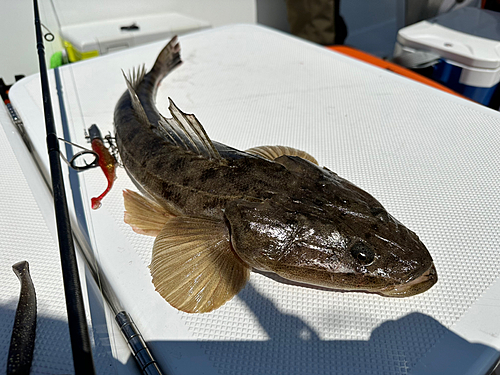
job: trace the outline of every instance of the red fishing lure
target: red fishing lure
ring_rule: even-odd
[[[91,198],[92,209],[97,209],[101,207],[101,201],[104,197],[111,189],[116,178],[116,165],[117,163],[115,157],[111,154],[109,150],[105,145],[102,138],[100,131],[95,123],[89,129],[89,137],[91,141],[91,146],[93,151],[96,152],[99,157],[98,162],[99,165],[106,177],[108,183],[107,187],[102,194],[97,197]]]

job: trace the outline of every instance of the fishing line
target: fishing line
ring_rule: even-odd
[[[89,231],[88,223],[93,226],[91,215],[86,215],[83,199],[87,190],[86,186],[85,179],[80,179],[76,170],[69,169],[69,175],[73,204],[78,223],[77,228],[73,231],[75,236],[78,247],[82,252],[92,276],[101,294],[103,306],[107,302],[111,307],[114,317],[119,312],[123,310],[116,296],[112,291],[110,284],[100,270],[99,261],[100,258],[96,238],[92,231]],[[77,119],[81,120],[80,131],[86,135],[86,128],[83,119],[83,111],[76,83],[73,67],[71,64],[65,68],[71,75],[69,86],[58,68],[54,68],[54,73],[58,97],[61,120],[66,146],[66,156],[73,162],[78,153],[74,154],[70,145],[76,145],[71,140],[70,128],[69,124],[67,111],[69,111],[71,120]],[[75,117],[72,112],[73,106],[67,106],[64,99],[65,93],[63,89],[63,82],[65,87],[73,88],[72,92],[77,103],[77,116]],[[94,246],[90,246],[92,236]],[[110,325],[112,332],[114,331],[114,325]],[[71,122],[75,127],[75,121]],[[85,197],[88,201],[90,197]]]
[[[66,68],[70,74],[71,80],[69,86],[64,76],[60,72],[59,68],[54,69],[54,75],[56,83],[61,121],[66,145],[65,149],[67,158],[64,158],[62,154],[63,159],[70,159],[70,165],[78,153],[73,155],[73,149],[67,144],[76,145],[71,140],[72,138],[69,130],[67,109],[74,127],[76,119],[81,120],[80,125],[80,131],[84,134],[86,134],[83,112],[79,92],[77,88],[73,67],[70,63]],[[101,294],[104,303],[107,295],[104,291],[102,275],[99,269],[99,255],[96,247],[86,246],[85,243],[90,243],[90,239],[82,197],[80,193],[80,184],[85,185],[79,178],[75,170],[69,169],[69,178],[71,187],[72,197],[75,212],[78,222],[77,229],[72,231],[76,237],[76,241],[79,248],[82,252]],[[72,93],[76,101],[77,107],[76,114],[73,114],[73,105],[65,106],[63,86],[67,88],[73,88]],[[57,24],[58,30],[61,30],[61,22],[53,0],[50,0],[53,15]],[[42,4],[46,15],[48,14],[43,3]],[[64,48],[62,42],[60,47]],[[110,296],[109,299],[114,300]]]
[[[100,260],[99,247],[94,232],[88,229],[94,227],[92,216],[86,214],[83,197],[86,201],[90,201],[90,197],[85,193],[89,191],[85,178],[79,178],[78,174],[70,169],[69,173],[72,190],[75,213],[78,221],[78,227],[79,231],[75,232],[78,246],[83,253],[91,273],[98,288],[101,294],[103,306],[108,303],[111,308],[114,317],[123,309],[112,289],[111,285],[101,271],[99,266]],[[80,134],[87,134],[86,127],[84,120],[83,107],[81,101],[75,73],[71,63],[64,68],[69,74],[69,83],[66,75],[60,74],[59,68],[54,69],[57,79],[56,83],[60,86],[60,106],[61,118],[66,140],[72,140],[69,128],[68,117],[72,120],[72,126],[76,129],[76,119],[80,123],[79,128]],[[63,86],[69,89],[72,88],[71,93],[76,102],[76,112],[73,105],[65,106]],[[67,146],[66,150],[67,156],[72,160],[77,154],[73,154],[71,148]],[[108,326],[112,334],[114,334],[115,325],[111,324]],[[115,341],[110,340],[110,343]]]
[[[47,31],[43,36],[46,41],[50,42],[54,41],[55,37],[53,33],[42,23],[40,23],[43,28]]]
[[[80,120],[80,128],[81,134],[86,134],[86,129],[81,101],[73,67],[71,63],[64,67],[69,71],[71,82],[67,82],[64,75],[60,74],[59,68],[54,69],[54,72],[58,93],[60,113],[65,142],[74,145],[71,141],[72,139],[68,124],[68,110],[73,127],[75,127],[75,120]],[[87,191],[84,179],[80,179],[75,172],[70,169],[69,172],[70,182],[72,190],[75,213],[79,222],[78,226],[83,232],[84,240],[90,241],[90,235],[86,224],[87,220],[80,191],[80,184],[85,188],[81,190]],[[95,280],[104,300],[105,296],[100,278],[99,265],[99,257],[97,246],[87,248],[86,260],[94,271],[91,273],[95,276]],[[76,113],[75,115],[73,105],[65,106],[63,86],[72,89],[72,93],[77,105]],[[61,30],[62,26],[60,18],[53,0],[49,1],[58,29]],[[66,146],[66,160],[74,161],[78,154],[73,154],[71,147]],[[61,43],[61,48],[65,48],[64,43]],[[97,159],[93,162],[97,163]],[[94,237],[94,245],[96,242]]]
[[[141,334],[131,317],[123,308],[106,276],[101,271],[99,265],[99,253],[94,231],[88,231],[87,220],[93,228],[94,226],[91,215],[85,215],[85,211],[81,192],[87,192],[85,179],[79,179],[75,170],[69,169],[75,212],[78,219],[78,226],[73,232],[74,238],[101,293],[103,303],[107,302],[113,312],[114,319],[127,343],[131,353],[144,374],[153,375],[161,375],[162,373]],[[64,98],[63,86],[64,78],[58,67],[54,71],[58,93],[60,111],[66,145],[66,155],[72,159],[79,154],[74,155],[70,145],[76,145],[71,140],[70,131]],[[66,86],[73,89],[73,93],[76,100],[79,116],[73,116],[71,104],[69,106],[70,116],[74,121],[77,117],[81,122],[81,131],[86,135],[86,129],[82,105],[77,87],[73,66],[69,64],[68,68],[72,85]],[[61,25],[54,3],[50,0],[55,18],[60,31]],[[92,236],[94,246],[91,246],[90,236]],[[111,145],[111,135],[107,140]],[[113,333],[114,325],[109,325]]]
[[[60,160],[60,153],[53,113],[50,92],[40,20],[38,1],[33,0],[34,18],[37,46],[43,101],[43,107],[45,119],[47,148],[49,156],[50,170],[55,211],[59,246],[68,320],[75,373],[80,374],[95,374],[92,351],[86,318],[80,281],[78,275],[78,269],[65,191],[64,182]]]
[[[82,149],[82,151],[78,152],[72,156],[69,161],[63,154],[60,155],[63,160],[70,167],[74,170],[79,172],[82,171],[93,168],[98,167],[99,156],[93,150],[87,149],[79,145],[69,141],[62,138],[58,138],[60,141],[78,148]],[[87,163],[86,159],[82,157],[86,155],[92,155],[93,159],[91,163]],[[83,159],[84,165],[81,166],[77,164],[78,159]]]
[[[53,0],[50,0],[49,2],[51,5],[54,16],[56,20],[56,22],[58,26],[58,30],[61,30],[61,23],[56,10]],[[43,5],[42,3],[42,7],[44,7]]]

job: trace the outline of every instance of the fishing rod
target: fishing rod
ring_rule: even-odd
[[[34,10],[34,18],[42,93],[46,132],[46,138],[53,194],[62,271],[69,328],[75,374],[95,374],[94,364],[88,328],[86,319],[75,251],[66,197],[60,158],[59,142],[56,131],[53,114],[47,70],[45,60],[45,54],[38,5],[37,0],[33,0]]]

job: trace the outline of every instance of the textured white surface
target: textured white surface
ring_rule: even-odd
[[[36,290],[38,314],[35,348],[31,374],[67,374],[73,372],[72,356],[68,329],[61,271],[57,244],[54,240],[49,226],[55,227],[55,220],[50,214],[51,222],[47,223],[39,208],[9,141],[6,132],[16,132],[1,102],[0,115],[0,139],[0,159],[2,163],[0,170],[1,191],[0,198],[0,283],[0,369],[6,369],[7,358],[14,319],[20,292],[20,284],[11,267],[16,262],[27,260],[30,265],[30,273]],[[40,194],[49,192],[41,190]],[[23,143],[16,146],[24,147]],[[55,351],[58,355],[54,356]]]
[[[462,365],[474,373],[481,373],[472,353],[490,353],[489,361],[498,356],[500,327],[493,319],[481,328],[487,335],[477,340],[474,316],[498,307],[499,294],[494,286],[500,266],[500,183],[497,175],[500,170],[500,114],[488,109],[296,39],[255,26],[231,26],[181,37],[184,64],[164,80],[158,91],[158,108],[166,115],[168,95],[187,113],[195,113],[212,139],[241,149],[264,144],[282,144],[306,150],[324,165],[371,193],[397,218],[418,234],[433,256],[440,281],[427,293],[402,300],[360,293],[336,293],[281,284],[253,273],[249,285],[234,299],[212,314],[190,315],[175,311],[155,294],[147,272],[153,239],[133,233],[123,222],[122,188],[134,188],[121,169],[116,184],[100,210],[91,213],[87,203],[105,188],[104,177],[96,170],[80,175],[94,243],[105,271],[116,279],[115,286],[135,315],[155,351],[174,364],[173,373],[182,373],[261,374],[406,374],[439,359],[440,343],[447,341],[446,348],[465,348]],[[62,73],[75,140],[84,144],[83,129],[96,122],[104,132],[112,130],[113,106],[125,88],[120,72],[145,62],[149,69],[163,43],[157,43],[63,68]],[[177,367],[179,358],[190,358],[200,344],[216,370],[193,365],[190,371]],[[28,101],[36,89],[29,79],[11,89],[12,100]],[[480,297],[487,291],[491,304]],[[482,344],[467,343],[468,337]],[[20,116],[29,119],[29,110]],[[170,343],[179,350],[174,355]]]
[[[9,125],[9,127],[0,126],[0,159],[2,163],[0,170],[0,177],[2,192],[0,196],[0,267],[0,369],[6,369],[11,334],[20,291],[20,284],[11,267],[16,262],[27,260],[30,265],[30,273],[36,290],[38,311],[37,332],[32,370],[32,374],[67,374],[73,371],[71,350],[64,298],[62,278],[57,244],[53,239],[51,232],[37,204],[10,144],[5,131],[15,131],[1,102],[0,123]],[[54,350],[58,352],[58,356],[53,356]]]

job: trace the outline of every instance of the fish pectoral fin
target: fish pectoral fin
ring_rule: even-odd
[[[129,224],[136,233],[152,236],[157,236],[165,225],[168,220],[169,220],[176,216],[154,201],[143,196],[136,192],[127,189],[123,191],[125,209],[124,218],[125,223]]]
[[[218,308],[231,299],[244,287],[249,277],[250,269],[237,256],[231,248],[228,230],[223,222],[208,218],[197,218],[180,216],[171,219],[165,225],[155,240],[150,268],[156,290],[168,303],[179,310],[190,313],[202,313],[209,312]]]
[[[265,158],[273,161],[281,156],[285,155],[290,156],[296,156],[309,161],[317,165],[319,164],[316,159],[312,156],[306,152],[291,147],[283,146],[261,146],[247,149],[245,152]]]

